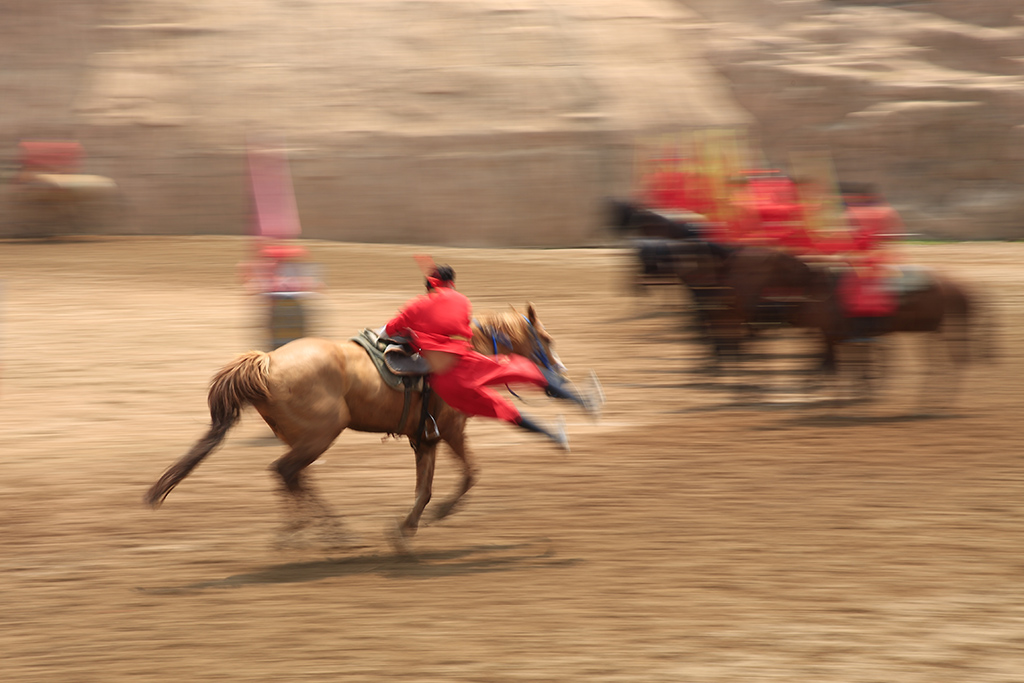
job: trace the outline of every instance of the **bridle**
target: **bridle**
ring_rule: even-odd
[[[533,344],[528,358],[549,371],[557,372],[556,362],[545,348],[544,344],[536,327],[524,314],[522,318],[526,321]],[[473,320],[474,325],[481,331],[489,336],[493,355],[499,355],[499,345],[507,347],[511,351],[513,347],[511,339],[492,325],[486,327],[477,320]]]

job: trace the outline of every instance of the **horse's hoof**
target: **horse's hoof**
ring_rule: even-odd
[[[407,533],[401,521],[387,527],[385,531],[389,543],[398,555],[409,556],[413,554],[407,539]]]
[[[301,550],[309,547],[308,541],[301,532],[287,532],[279,534],[272,544],[273,549],[277,551],[288,551]]]
[[[365,542],[358,535],[347,532],[340,532],[322,536],[321,541],[328,550],[337,551],[346,551],[362,549],[370,546]]]
[[[453,513],[456,507],[454,503],[444,503],[437,506],[431,513],[430,522],[434,523],[442,521]]]

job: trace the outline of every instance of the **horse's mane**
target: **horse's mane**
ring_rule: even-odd
[[[512,348],[532,345],[532,325],[527,317],[512,307],[507,311],[496,312],[488,311],[478,315],[473,324],[474,331],[473,346],[479,351],[493,354],[494,338],[499,340]]]

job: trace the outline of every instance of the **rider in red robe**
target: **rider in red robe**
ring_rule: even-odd
[[[819,253],[820,247],[808,228],[805,208],[801,200],[796,183],[790,178],[776,171],[768,171],[754,176],[750,181],[750,192],[751,200],[759,219],[759,231],[754,239],[755,243],[774,248],[780,248],[799,256],[804,256]]]
[[[869,338],[880,333],[886,319],[895,314],[898,304],[896,298],[886,287],[888,275],[884,245],[896,233],[902,231],[902,224],[896,211],[890,206],[884,203],[870,186],[847,189],[844,193],[849,231],[848,254],[852,268],[841,284],[840,295],[846,314],[852,324],[854,337]]]
[[[550,438],[562,448],[569,448],[564,428],[551,430],[536,423],[490,387],[503,385],[526,384],[544,388],[550,397],[572,400],[594,415],[599,408],[599,399],[593,395],[585,397],[570,388],[567,382],[554,372],[540,368],[528,359],[514,354],[486,356],[472,349],[471,302],[454,288],[454,271],[448,266],[435,266],[427,277],[427,293],[408,302],[384,328],[385,335],[405,337],[410,344],[431,366],[431,387],[449,406],[468,415],[498,418]]]
[[[661,170],[650,175],[646,180],[645,187],[642,193],[642,202],[648,206],[660,209],[677,209],[688,208],[689,201],[686,185],[686,176],[681,172],[673,170]]]
[[[846,210],[846,214],[851,227],[851,246],[854,251],[862,253],[870,252],[880,254],[882,248],[892,235],[903,230],[902,223],[897,213],[892,207],[870,199],[866,199],[861,203],[855,201],[849,204]]]
[[[895,314],[898,303],[895,296],[886,287],[888,276],[884,264],[870,257],[865,257],[853,262],[853,267],[842,279],[839,286],[839,295],[846,317],[850,324],[850,337],[854,339],[869,339],[883,333],[887,319]]]

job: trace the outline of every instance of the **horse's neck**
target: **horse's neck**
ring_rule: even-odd
[[[493,320],[493,313],[481,318],[475,319],[473,322],[474,333],[471,342],[475,350],[486,355],[493,355],[496,353],[497,339],[497,332]]]
[[[472,341],[473,347],[479,352],[488,355],[497,354],[499,345],[515,351],[517,336],[511,329],[512,325],[510,323],[514,314],[499,314],[495,313],[482,316],[474,321],[474,333]]]
[[[474,319],[472,322],[473,335],[471,339],[471,344],[475,351],[489,355],[493,352],[490,347],[490,337],[491,333],[489,332],[486,324],[478,319]]]

